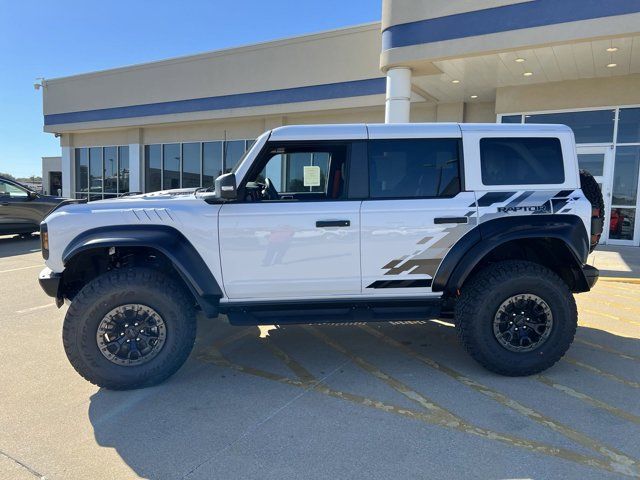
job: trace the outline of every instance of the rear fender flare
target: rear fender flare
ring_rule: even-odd
[[[577,283],[575,291],[589,291],[588,283],[581,268],[586,261],[589,251],[589,239],[583,221],[576,215],[528,215],[497,218],[483,223],[463,236],[445,256],[435,275],[432,288],[434,292],[455,293],[464,283],[476,266],[491,252],[510,241],[525,239],[536,239],[550,238],[562,241],[571,254]]]

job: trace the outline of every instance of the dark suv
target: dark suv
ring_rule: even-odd
[[[0,234],[30,234],[39,230],[39,226],[44,217],[56,206],[65,199],[64,198],[42,195],[16,182],[4,177],[0,177]]]

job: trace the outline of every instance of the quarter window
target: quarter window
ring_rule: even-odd
[[[460,182],[459,139],[408,139],[394,140],[373,140],[369,142],[368,153],[369,159],[370,193],[371,198],[425,198],[448,197],[456,195],[461,189]]]
[[[560,140],[556,138],[511,138],[485,138],[480,140],[480,148],[482,179],[483,185],[521,185],[560,184],[564,183],[564,167]]]

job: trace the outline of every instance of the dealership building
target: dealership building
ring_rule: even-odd
[[[135,191],[148,192],[163,189],[212,185],[215,176],[233,167],[255,138],[265,130],[284,125],[320,123],[447,122],[560,123],[569,125],[575,133],[580,164],[594,175],[603,188],[608,215],[605,243],[640,245],[640,224],[637,220],[640,155],[640,0],[455,0],[384,0],[381,22],[269,42],[43,81],[44,130],[60,137],[63,195],[96,200]]]

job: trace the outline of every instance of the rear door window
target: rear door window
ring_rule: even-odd
[[[368,147],[370,186],[370,198],[428,198],[451,197],[460,192],[460,167],[459,156],[460,146],[459,139],[453,138],[443,139],[406,139],[370,140]]]
[[[564,183],[565,177],[561,143],[558,138],[526,138],[508,137],[506,138],[484,138],[480,140],[480,149],[482,180],[484,185],[529,185],[560,184]]]

